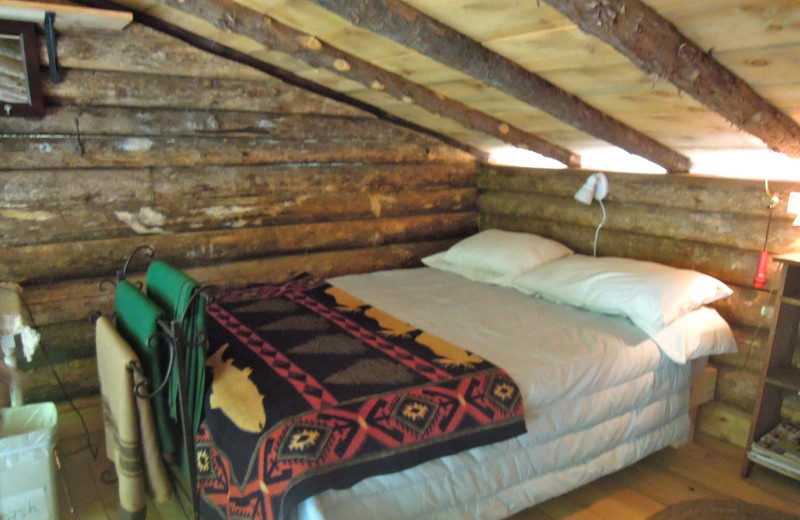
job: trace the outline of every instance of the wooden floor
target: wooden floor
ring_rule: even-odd
[[[598,480],[586,486],[515,515],[513,520],[643,520],[670,504],[692,499],[732,497],[752,503],[765,505],[800,515],[800,482],[756,466],[748,479],[740,479],[739,470],[742,457],[741,449],[699,433],[694,442],[679,448],[667,448],[624,470]],[[95,458],[89,449],[79,449],[86,444],[84,437],[72,438],[61,441],[58,446],[62,468],[60,472],[60,511],[62,520],[118,520],[116,484],[103,482],[111,467],[105,457],[100,434],[91,437],[95,449],[99,450]],[[185,518],[180,505],[174,501],[166,504],[148,506],[147,520],[171,520]]]

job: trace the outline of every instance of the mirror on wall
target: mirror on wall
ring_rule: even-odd
[[[7,21],[0,20],[0,117],[11,117],[40,116],[44,114],[44,110],[39,62],[39,47],[35,24],[31,23]]]

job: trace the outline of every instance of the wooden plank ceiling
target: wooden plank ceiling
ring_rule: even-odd
[[[563,164],[578,165],[584,157],[598,150],[622,151],[645,158],[669,172],[688,171],[693,157],[704,152],[739,150],[776,150],[790,157],[800,157],[800,0],[492,0],[118,0],[78,2],[96,7],[120,6],[132,10],[141,22],[181,31],[275,67],[485,153],[510,145],[526,148]],[[618,169],[613,163],[593,167]]]

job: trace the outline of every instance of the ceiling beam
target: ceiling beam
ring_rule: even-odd
[[[733,74],[715,59],[687,38],[671,23],[648,6],[637,0],[543,0],[566,16],[585,32],[601,39],[629,58],[635,65],[644,71],[666,79],[701,103],[720,114],[743,130],[759,138],[772,149],[794,157],[800,157],[800,125],[758,94],[745,82]]]
[[[493,136],[511,145],[533,151],[573,167],[580,167],[580,156],[573,152],[436,92],[335,48],[309,34],[294,29],[255,10],[229,0],[158,0],[164,5],[204,20],[222,30],[245,36],[270,49],[286,53],[316,68],[323,68],[408,103],[412,103],[430,112],[456,121],[467,128]]]
[[[356,25],[396,41],[404,45],[544,111],[572,126],[634,154],[641,156],[663,167],[670,172],[688,172],[691,161],[684,156],[589,105],[583,101],[501,55],[484,47],[479,43],[407,5],[397,0],[310,0]]]

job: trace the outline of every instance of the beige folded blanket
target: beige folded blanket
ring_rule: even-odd
[[[172,495],[165,467],[158,446],[151,406],[149,400],[134,396],[133,387],[141,378],[138,372],[129,369],[129,363],[140,364],[136,354],[119,334],[111,322],[106,317],[99,317],[96,326],[96,338],[97,360],[103,402],[107,457],[116,465],[122,518],[144,519],[146,515],[146,489],[157,502],[167,501]]]

